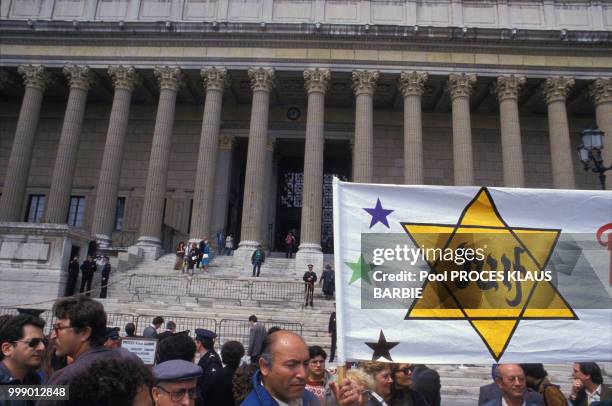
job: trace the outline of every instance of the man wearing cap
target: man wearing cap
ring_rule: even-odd
[[[109,349],[115,349],[121,347],[121,340],[119,335],[120,327],[106,327],[105,340],[103,346]]]
[[[220,372],[223,368],[220,357],[214,350],[214,339],[216,338],[216,334],[210,330],[202,329],[196,329],[196,348],[198,353],[204,353],[201,357],[198,363],[203,372],[201,376],[198,379],[197,385],[199,394],[198,405],[204,405],[209,393],[212,376]]]
[[[309,303],[312,308],[313,306],[314,283],[317,281],[317,276],[313,269],[313,264],[308,264],[308,271],[304,273],[303,280],[305,283],[305,306],[307,307]]]
[[[194,406],[197,395],[197,380],[202,374],[202,369],[198,366],[190,362],[182,360],[170,360],[156,365],[153,369],[153,375],[155,380],[155,384],[151,391],[153,400],[157,406],[168,406],[180,404]]]

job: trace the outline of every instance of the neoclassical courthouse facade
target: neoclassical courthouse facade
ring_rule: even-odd
[[[612,163],[612,2],[603,0],[5,0],[0,3],[0,219],[5,237],[21,223],[68,224],[84,237],[94,237],[104,246],[137,246],[157,256],[161,247],[172,250],[177,241],[214,236],[220,230],[233,234],[240,246],[238,258],[248,256],[257,243],[281,251],[286,232],[293,230],[299,238],[298,260],[323,262],[321,252],[332,251],[331,180],[334,175],[351,181],[396,184],[475,185],[539,188],[599,189],[598,175],[584,171],[576,152],[582,128],[598,125],[605,133],[604,163]],[[0,262],[16,252],[25,237],[0,250]]]

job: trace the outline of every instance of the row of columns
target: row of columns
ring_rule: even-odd
[[[250,123],[242,218],[240,248],[251,250],[261,242],[263,234],[268,121],[270,93],[275,83],[275,69],[258,67],[248,70],[253,96]],[[164,66],[153,69],[160,87],[160,94],[148,170],[138,245],[159,248],[177,93],[183,74],[180,68]],[[132,92],[140,79],[132,66],[112,66],[108,71],[114,85],[114,96],[96,195],[92,232],[102,245],[110,245]],[[308,101],[304,163],[304,183],[300,251],[320,252],[321,209],[323,176],[325,95],[331,76],[330,69],[313,68],[303,71]],[[198,239],[210,235],[213,211],[215,175],[221,118],[223,92],[230,80],[226,69],[214,67],[200,70],[206,96],[203,116],[194,193],[191,237]],[[42,65],[19,66],[26,88],[19,116],[0,204],[0,221],[18,221],[23,203],[38,119],[48,75]],[[91,71],[85,66],[67,66],[63,72],[71,86],[44,220],[56,223],[64,223],[68,208],[88,90],[92,83]],[[547,78],[542,89],[547,101],[554,188],[575,188],[566,106],[566,98],[575,80],[565,77]],[[518,107],[518,96],[525,77],[511,75],[497,77],[495,90],[499,98],[504,182],[506,186],[523,187],[525,182]],[[373,98],[379,76],[378,71],[356,70],[351,74],[356,99],[353,180],[357,182],[372,182],[374,141]],[[423,72],[400,72],[399,86],[404,98],[404,142],[405,184],[423,184],[423,143],[421,101],[428,75]],[[456,185],[473,185],[474,181],[469,97],[477,76],[469,74],[450,74],[447,87],[452,101],[454,180]],[[591,92],[595,101],[598,126],[606,133],[604,153],[605,162],[612,161],[612,77],[594,80]]]

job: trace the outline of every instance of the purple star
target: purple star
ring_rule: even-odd
[[[377,198],[377,202],[375,208],[362,208],[372,216],[372,219],[369,228],[372,228],[375,224],[379,222],[383,224],[388,228],[390,228],[388,223],[387,216],[395,210],[388,210],[383,208],[379,198]]]

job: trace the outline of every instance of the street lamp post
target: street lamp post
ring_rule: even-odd
[[[581,140],[582,142],[578,149],[579,156],[584,166],[585,171],[591,170],[593,172],[598,173],[602,188],[605,190],[605,172],[612,169],[612,165],[607,168],[604,164],[601,151],[603,148],[603,140],[604,132],[596,128],[586,128],[581,133]]]

